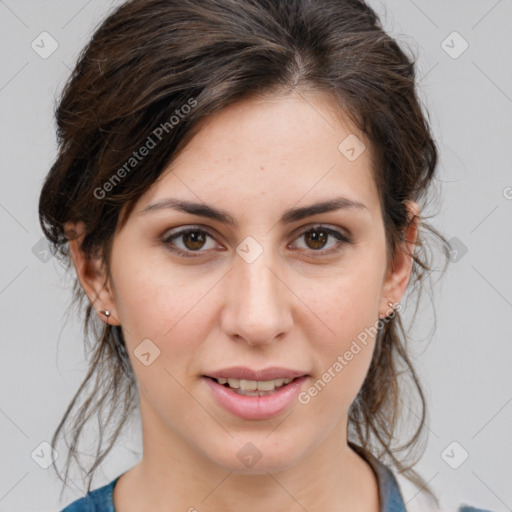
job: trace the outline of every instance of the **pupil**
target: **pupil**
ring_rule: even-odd
[[[307,236],[308,236],[313,239],[312,249],[313,248],[318,249],[322,247],[326,243],[327,237],[326,233],[323,231],[317,230],[313,230],[315,231],[310,231]]]
[[[197,232],[192,232],[184,235],[186,241],[187,240],[192,240],[192,244],[189,244],[185,242],[185,245],[190,249],[197,249],[201,248],[204,243],[204,234]]]

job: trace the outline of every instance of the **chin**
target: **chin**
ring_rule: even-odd
[[[247,437],[246,440],[237,439],[234,443],[237,447],[233,451],[231,446],[219,453],[209,453],[210,460],[227,471],[240,474],[263,475],[269,473],[276,473],[287,470],[296,465],[305,455],[297,451],[297,443],[292,443],[289,437],[287,443],[281,442],[277,437],[271,442],[264,437],[269,435],[266,433],[260,437],[256,436]]]

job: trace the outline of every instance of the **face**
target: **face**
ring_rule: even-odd
[[[116,232],[111,253],[111,282],[108,291],[82,273],[82,282],[90,295],[98,295],[97,309],[111,309],[110,324],[121,324],[138,383],[145,440],[145,453],[167,444],[184,446],[204,461],[237,472],[266,472],[292,467],[333,439],[345,439],[348,410],[364,381],[376,342],[370,329],[377,324],[379,313],[389,313],[388,302],[398,302],[406,286],[411,262],[399,252],[392,272],[388,270],[385,235],[377,190],[371,171],[370,143],[348,122],[325,95],[291,95],[245,100],[213,116],[153,186],[139,200],[124,227]],[[339,150],[339,144],[353,133],[367,148],[354,160]],[[243,396],[222,384],[222,377],[234,379],[226,385],[249,387],[275,388],[260,397]],[[306,212],[307,206],[338,200],[336,208]],[[202,211],[176,207],[177,201],[200,203]],[[246,455],[262,456],[255,466],[248,465]],[[282,377],[296,380],[259,384],[253,381],[270,381]],[[213,210],[223,213],[214,218],[204,214]],[[248,389],[244,395],[258,394]]]

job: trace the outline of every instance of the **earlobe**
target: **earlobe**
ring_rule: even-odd
[[[403,234],[402,241],[397,248],[395,254],[393,261],[390,265],[383,285],[380,311],[389,311],[389,302],[395,304],[399,302],[404,294],[410,279],[413,262],[412,256],[414,252],[417,235],[419,207],[415,202],[410,201],[408,204],[409,214],[409,223]]]
[[[84,290],[100,318],[106,323],[112,325],[120,325],[115,303],[115,300],[104,271],[103,258],[100,256],[88,256],[81,250],[81,246],[85,233],[85,226],[84,222],[80,221],[76,223],[66,223],[65,228],[65,232],[69,242],[70,254],[74,264],[78,278]]]

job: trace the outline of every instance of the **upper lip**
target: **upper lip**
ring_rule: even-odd
[[[245,367],[231,367],[207,373],[204,375],[215,379],[226,378],[261,381],[273,380],[282,378],[287,379],[293,379],[307,375],[307,372],[299,370],[294,370],[281,367],[271,367],[259,370],[255,370]]]

